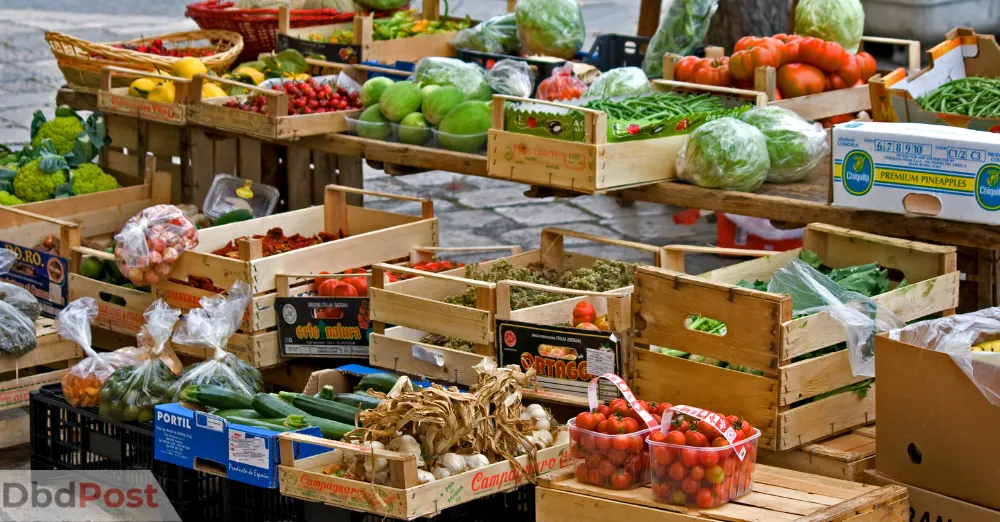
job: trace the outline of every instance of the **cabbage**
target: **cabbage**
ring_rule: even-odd
[[[585,34],[583,14],[576,0],[521,0],[516,4],[515,13],[519,41],[523,55],[545,55],[568,59],[572,59],[584,44]]]
[[[586,94],[587,98],[611,98],[621,96],[636,96],[652,91],[649,80],[641,68],[635,67],[624,67],[614,69],[601,75],[589,88]]]
[[[863,32],[864,24],[864,11],[860,0],[801,0],[797,5],[795,12],[795,30],[797,34],[816,37],[829,41],[839,42],[849,52],[853,54],[857,52]]]
[[[827,152],[827,132],[817,123],[810,123],[790,110],[778,107],[766,106],[751,109],[740,116],[740,120],[757,128],[765,135],[771,166],[767,178],[767,182],[778,183],[802,181],[819,162]]]
[[[488,101],[492,99],[492,92],[487,81],[485,68],[473,63],[467,63],[454,58],[438,57],[426,57],[419,60],[415,68],[415,80],[423,86],[431,85],[446,86],[450,85],[460,89],[467,100],[477,100]]]
[[[726,117],[711,121],[700,126],[691,133],[686,144],[677,157],[677,177],[701,187],[748,192],[753,192],[763,184],[767,176],[770,163],[765,136],[757,128],[733,118]]]

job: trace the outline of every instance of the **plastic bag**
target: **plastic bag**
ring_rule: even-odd
[[[749,234],[762,238],[768,241],[781,241],[795,239],[801,239],[804,234],[804,228],[790,229],[779,229],[773,226],[772,222],[769,219],[730,214],[726,213],[725,218],[729,220],[738,227]]]
[[[583,14],[577,0],[519,0],[516,5],[515,14],[519,41],[523,55],[540,55],[571,59],[583,46],[586,35]]]
[[[457,59],[440,57],[429,57],[420,59],[415,68],[415,82],[425,85],[453,86],[462,91],[467,100],[491,101],[492,97],[492,92],[486,78],[486,71],[480,66],[473,63],[467,63]]]
[[[262,381],[260,372],[231,353],[224,351],[229,339],[240,325],[251,296],[249,285],[242,281],[236,281],[225,296],[217,295],[199,299],[200,308],[193,309],[184,316],[173,337],[173,343],[211,349],[213,353],[212,357],[183,369],[179,379],[170,387],[169,396],[175,401],[180,400],[180,391],[190,384],[213,384],[223,386],[250,397],[259,391]]]
[[[513,54],[518,48],[517,27],[514,13],[505,13],[491,18],[472,27],[461,30],[450,43],[457,49],[466,49],[474,51],[498,54]]]
[[[150,344],[137,364],[119,368],[104,382],[100,394],[100,415],[115,420],[130,422],[148,422],[153,420],[155,406],[169,401],[168,389],[178,377],[162,357],[166,349],[175,324],[180,316],[180,311],[169,307],[163,300],[158,299],[144,313],[146,323],[138,337],[148,337]]]
[[[966,314],[959,314],[912,324],[889,332],[887,337],[897,341],[948,354],[956,364],[975,384],[989,401],[996,406],[1000,406],[1000,352],[972,352],[971,347],[983,341],[985,336],[995,336],[1000,333],[1000,306]]]
[[[515,60],[506,59],[496,62],[494,66],[487,74],[487,80],[492,90],[498,94],[521,97],[530,97],[534,89],[534,72],[526,62]]]
[[[810,123],[792,111],[783,108],[766,106],[751,109],[740,116],[741,120],[759,129],[765,136],[771,165],[766,181],[773,183],[786,183],[802,181],[829,151],[826,132],[819,123]]]
[[[872,299],[860,293],[847,290],[800,259],[794,257],[788,264],[775,272],[768,283],[768,292],[792,295],[793,313],[797,317],[826,311],[845,328],[848,354],[853,376],[875,377],[874,334],[903,327],[905,323],[889,310],[879,305]]]
[[[539,83],[537,90],[536,97],[541,100],[550,101],[573,100],[581,97],[586,93],[588,89],[587,85],[573,74],[573,64],[568,62],[562,66],[555,69],[550,77],[543,80]]]
[[[137,286],[144,286],[158,283],[168,277],[174,263],[184,251],[198,245],[198,236],[196,227],[177,207],[170,205],[157,205],[145,209],[127,222],[115,239],[117,243],[115,255],[120,271]]]
[[[34,349],[37,345],[35,322],[41,314],[41,306],[33,295],[25,289],[13,284],[0,281],[0,355],[18,357]],[[8,273],[18,258],[12,250],[2,249],[0,253],[0,276]]]
[[[691,132],[685,145],[679,152],[676,162],[678,178],[702,187],[748,192],[752,192],[760,187],[766,179],[770,164],[764,135],[754,127],[736,119],[727,117],[707,122]]]
[[[136,360],[125,353],[117,352],[96,353],[91,347],[91,331],[90,324],[98,315],[98,305],[94,299],[85,297],[69,303],[58,315],[55,327],[58,334],[78,344],[85,352],[86,358],[76,364],[65,374],[61,380],[63,394],[68,402],[75,407],[95,407],[99,406],[100,392],[103,384],[113,372],[122,367],[136,364]]]
[[[641,68],[634,67],[621,67],[602,74],[590,86],[586,94],[588,98],[605,98],[637,96],[653,91],[648,78]]]
[[[718,7],[718,0],[671,0],[658,28],[650,41],[641,67],[649,77],[663,77],[662,67],[664,54],[669,53],[688,57],[703,41],[708,31],[711,19]]]

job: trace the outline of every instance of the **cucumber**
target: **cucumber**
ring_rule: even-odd
[[[362,378],[355,390],[355,391],[364,393],[370,388],[383,393],[389,393],[399,377],[393,374],[387,373],[368,374]]]
[[[247,409],[252,408],[252,398],[235,392],[228,388],[216,385],[208,384],[194,384],[188,386],[181,391],[180,396],[180,400],[195,402],[212,408],[223,409]]]
[[[218,410],[212,413],[215,415],[225,418],[232,416],[239,417],[246,419],[264,419],[264,417],[253,409],[226,409],[224,410]]]
[[[293,430],[283,424],[284,419],[252,419],[235,416],[223,417],[232,424],[235,424],[281,432],[293,431]]]
[[[290,415],[306,415],[306,413],[282,400],[276,395],[264,393],[258,393],[254,396],[251,407],[264,417],[269,418],[284,418]]]
[[[381,402],[381,400],[366,394],[352,393],[342,393],[336,395],[333,399],[335,402],[344,404],[355,408],[359,406],[363,409],[376,409]]]
[[[355,421],[355,409],[343,404],[302,394],[286,392],[280,392],[279,397],[294,406],[311,415],[344,423],[353,426]]]
[[[335,440],[341,440],[346,434],[355,428],[351,425],[344,424],[344,423],[309,415],[305,415],[303,421],[308,424],[319,428],[324,438]]]

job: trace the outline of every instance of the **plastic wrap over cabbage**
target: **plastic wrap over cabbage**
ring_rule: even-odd
[[[677,177],[701,187],[750,192],[757,190],[765,182],[770,164],[765,137],[757,128],[736,119],[727,117],[708,122],[695,129],[688,137],[688,141],[678,154],[677,161]]]
[[[648,78],[641,68],[633,67],[620,67],[602,74],[590,85],[585,96],[589,98],[611,98],[625,96],[638,96],[652,91]]]
[[[487,74],[487,80],[492,90],[498,94],[521,97],[530,97],[534,89],[534,72],[526,62],[515,60],[506,59],[497,62]]]
[[[514,13],[505,13],[491,18],[472,27],[461,30],[452,41],[452,45],[458,49],[466,49],[474,51],[498,54],[510,54],[516,51],[519,45],[517,34],[517,27]]]
[[[741,120],[759,129],[765,135],[771,165],[766,182],[777,183],[801,182],[829,151],[827,133],[820,124],[808,122],[792,111],[778,107],[767,106],[754,108],[740,115]]]
[[[519,0],[516,5],[515,12],[519,42],[523,55],[542,55],[570,59],[580,50],[586,38],[583,13],[576,0]]]
[[[453,86],[461,90],[467,100],[476,100],[487,101],[491,100],[492,92],[486,78],[486,71],[479,65],[452,58],[438,57],[429,57],[420,59],[415,68],[415,81],[423,85]]]

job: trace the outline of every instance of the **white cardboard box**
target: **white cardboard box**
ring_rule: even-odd
[[[834,126],[832,141],[832,205],[987,224],[1000,224],[1000,135],[954,127],[909,123],[852,122]]]

